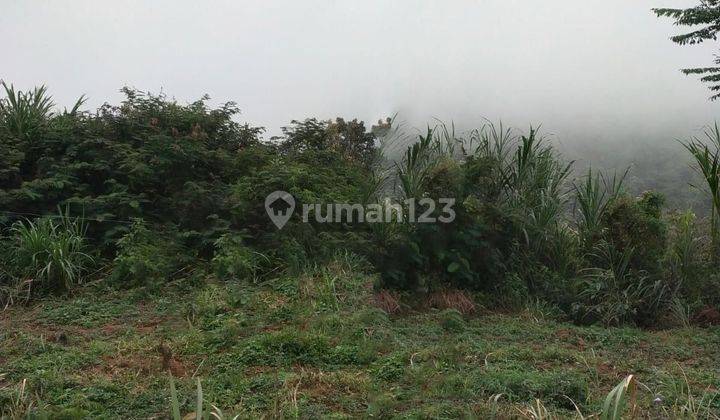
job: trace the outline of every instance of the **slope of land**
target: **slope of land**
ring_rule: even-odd
[[[183,415],[195,410],[197,378],[201,380],[206,407],[210,403],[241,418],[396,417],[430,418],[531,416],[544,408],[558,417],[576,417],[575,403],[585,416],[599,412],[606,394],[627,375],[636,374],[638,411],[644,416],[658,418],[693,412],[701,417],[720,412],[720,399],[716,399],[720,385],[720,328],[691,328],[657,331],[623,328],[582,327],[553,320],[552,311],[533,305],[521,313],[505,314],[483,310],[480,304],[474,313],[462,316],[454,310],[403,306],[392,316],[379,308],[391,309],[393,296],[376,296],[372,290],[373,277],[361,273],[349,262],[340,262],[293,277],[281,278],[257,285],[221,283],[191,277],[159,291],[109,291],[90,284],[69,299],[48,299],[29,307],[16,306],[0,313],[0,412],[9,417],[42,411],[53,416],[107,418],[168,418],[171,409],[170,376],[174,376]]]

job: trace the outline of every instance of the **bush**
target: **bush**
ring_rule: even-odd
[[[634,248],[627,248],[621,251],[610,244],[603,242],[596,247],[596,252],[592,255],[592,259],[597,262],[598,266],[583,270],[581,283],[578,296],[579,301],[574,305],[576,316],[585,321],[600,321],[605,325],[617,325],[628,322],[643,325],[649,325],[656,320],[662,308],[667,304],[670,297],[669,291],[662,279],[653,280],[645,271],[634,270],[631,265]]]
[[[440,324],[443,329],[448,332],[454,333],[458,333],[464,331],[465,327],[465,322],[462,315],[458,310],[449,308],[444,310],[440,312],[439,319]]]
[[[312,149],[278,151],[268,147],[262,156],[265,160],[253,173],[239,179],[231,188],[228,203],[232,209],[232,226],[243,226],[247,239],[246,244],[297,272],[302,271],[305,265],[328,259],[339,249],[347,249],[370,254],[373,250],[368,246],[369,225],[360,223],[316,223],[314,212],[310,212],[307,224],[302,220],[303,206],[307,204],[352,203],[363,203],[367,201],[367,190],[371,188],[370,174],[366,168],[329,150],[320,151]],[[287,191],[295,200],[295,212],[282,230],[278,230],[266,214],[265,199],[273,191]]]
[[[637,270],[643,270],[652,275],[659,275],[662,269],[662,261],[665,254],[667,241],[667,224],[661,217],[661,212],[664,199],[659,193],[651,192],[646,192],[636,199],[626,195],[621,196],[611,203],[602,220],[605,241],[613,245],[619,250],[633,249],[630,259],[630,268]]]
[[[162,233],[150,231],[142,220],[134,220],[129,232],[118,241],[118,253],[114,260],[114,267],[109,280],[119,286],[127,288],[142,286],[157,287],[171,278],[183,264],[191,260],[187,250],[182,247],[176,233],[171,231]]]
[[[240,111],[231,102],[213,110],[206,105],[207,97],[187,105],[181,105],[161,95],[157,96],[130,89],[122,89],[127,99],[119,106],[104,105],[94,113],[71,112],[53,113],[51,99],[44,90],[15,94],[32,106],[33,98],[47,102],[44,108],[27,113],[22,132],[18,132],[16,112],[5,106],[0,113],[0,147],[7,165],[0,172],[0,207],[16,213],[50,213],[59,205],[82,209],[87,218],[99,221],[89,226],[88,234],[109,256],[114,252],[115,242],[129,231],[124,223],[132,218],[142,218],[152,225],[175,225],[195,241],[194,246],[209,253],[215,240],[229,229],[229,210],[225,201],[229,184],[252,168],[237,156],[242,150],[256,144],[262,129],[236,123],[232,117]],[[0,222],[11,223],[13,217]]]
[[[224,235],[216,241],[216,252],[212,262],[213,268],[217,277],[222,280],[228,279],[239,280],[251,280],[255,282],[263,269],[266,268],[270,260],[264,255],[255,251],[244,244],[243,239],[236,235]]]

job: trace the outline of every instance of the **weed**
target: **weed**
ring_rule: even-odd
[[[95,260],[86,252],[85,233],[85,225],[78,219],[71,218],[67,212],[61,212],[57,220],[53,218],[43,218],[32,221],[28,220],[15,223],[11,229],[11,252],[10,263],[14,272],[19,280],[18,285],[26,299],[43,292],[69,292],[82,281],[82,276]]]
[[[455,309],[446,309],[439,313],[440,324],[444,330],[449,332],[456,333],[462,332],[466,327],[463,317],[462,313]]]

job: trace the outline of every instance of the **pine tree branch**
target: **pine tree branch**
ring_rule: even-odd
[[[695,68],[683,69],[681,70],[683,74],[687,75],[696,74],[702,74],[720,72],[720,67],[708,67],[704,68]]]

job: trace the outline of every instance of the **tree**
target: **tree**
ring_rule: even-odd
[[[293,120],[291,126],[282,128],[284,136],[272,139],[281,142],[281,148],[286,151],[294,150],[302,152],[309,151],[326,151],[334,153],[346,160],[360,164],[366,167],[371,164],[376,152],[376,135],[371,131],[367,131],[363,122],[356,119],[347,122],[342,118],[324,121],[313,118],[302,121]]]
[[[720,0],[700,0],[700,5],[685,9],[663,8],[656,8],[652,11],[659,17],[667,17],[673,19],[676,26],[701,26],[701,27],[685,34],[676,35],[670,38],[674,42],[680,45],[692,45],[701,43],[707,40],[717,41],[717,35],[720,30]],[[700,80],[711,85],[709,89],[715,93],[710,97],[710,101],[720,98],[720,57],[716,55],[713,63],[717,66],[710,67],[688,68],[681,70],[686,75],[696,74],[703,75]]]

